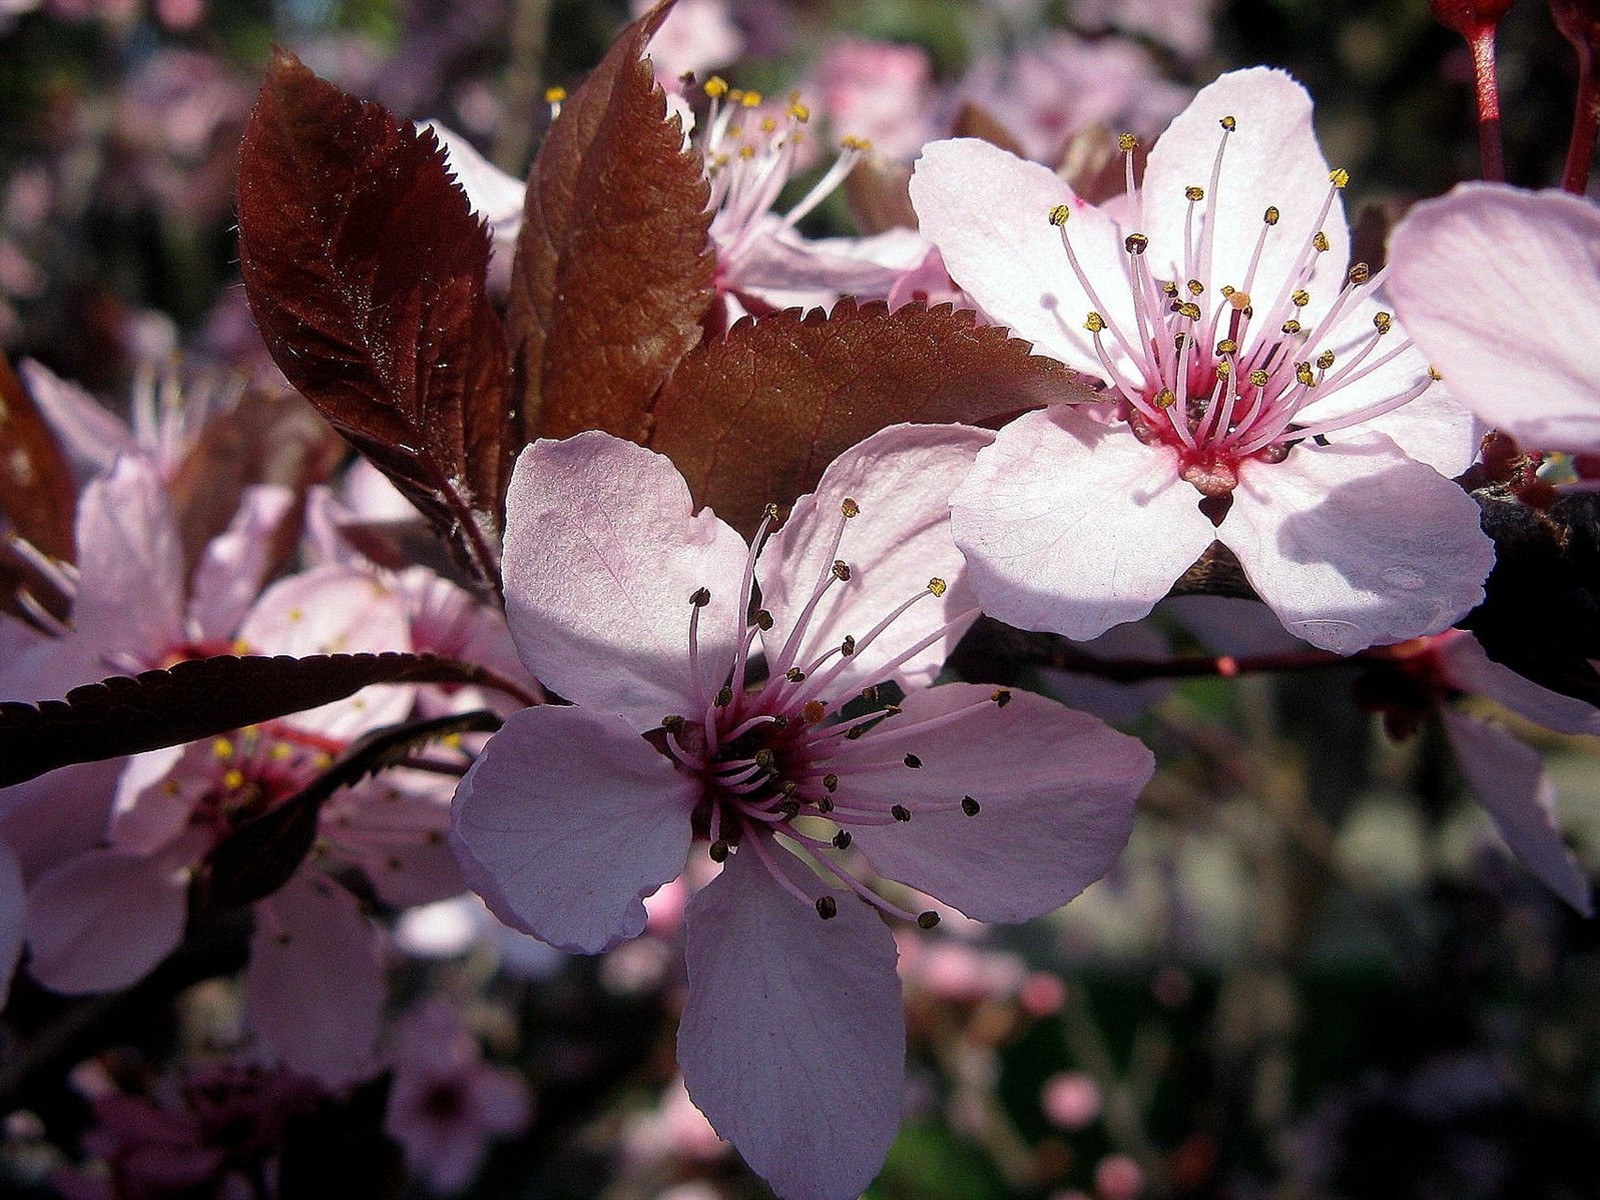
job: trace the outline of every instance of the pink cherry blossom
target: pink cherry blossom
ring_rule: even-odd
[[[451,834],[469,881],[503,920],[561,947],[592,953],[639,934],[647,919],[642,899],[679,875],[696,834],[724,870],[689,901],[684,917],[689,992],[679,1029],[679,1059],[691,1096],[715,1126],[784,1197],[854,1197],[876,1173],[898,1124],[904,1055],[893,937],[874,911],[915,919],[862,881],[865,863],[983,920],[1022,920],[1055,909],[1104,872],[1126,841],[1135,797],[1154,767],[1140,744],[1034,695],[960,683],[928,688],[951,646],[977,615],[948,529],[947,490],[990,435],[961,427],[894,426],[841,456],[778,532],[751,546],[708,511],[694,512],[687,487],[668,459],[600,433],[533,445],[519,459],[508,498],[505,583],[509,624],[528,668],[575,707],[543,706],[513,714],[458,788]],[[758,647],[765,685],[744,686]],[[890,682],[904,695],[890,706],[875,688]],[[861,696],[865,711],[840,711]]]
[[[1558,191],[1529,192],[1498,184],[1468,183],[1442,198],[1418,204],[1391,234],[1390,290],[1405,327],[1459,396],[1481,419],[1506,431],[1530,449],[1600,452],[1600,367],[1591,348],[1600,323],[1600,210],[1593,202]]]
[[[1115,38],[1088,40],[1062,31],[1029,41],[1021,51],[1010,57],[990,56],[979,61],[961,86],[961,95],[988,111],[1014,136],[1029,159],[1054,166],[1061,161],[1065,147],[1075,135],[1106,124],[1131,128],[1138,133],[1153,132],[1182,109],[1190,90],[1162,79],[1152,56],[1132,41]]]
[[[525,1129],[532,1116],[531,1092],[520,1074],[484,1063],[479,1046],[456,1011],[442,999],[428,999],[397,1021],[392,1056],[394,1075],[385,1122],[386,1129],[401,1145],[411,1166],[439,1193],[453,1194],[462,1190],[477,1173],[491,1140],[516,1134]]]
[[[1477,603],[1493,556],[1474,502],[1447,478],[1469,465],[1477,444],[1470,416],[1435,389],[1425,361],[1372,294],[1382,277],[1360,264],[1344,269],[1349,243],[1339,195],[1346,176],[1329,170],[1312,134],[1310,97],[1282,72],[1261,68],[1227,74],[1201,92],[1153,147],[1142,187],[1133,186],[1132,139],[1123,139],[1128,166],[1127,224],[1081,200],[1049,170],[972,139],[934,143],[925,150],[912,181],[912,202],[954,279],[992,317],[1034,341],[1036,349],[1109,381],[1116,403],[1029,413],[1003,430],[952,499],[954,528],[986,612],[1017,625],[1085,639],[1143,615],[1215,540],[1234,553],[1256,591],[1293,634],[1341,653],[1439,631]]]
[[[836,190],[872,146],[857,136],[844,136],[838,154],[800,199],[782,213],[776,207],[787,184],[818,161],[817,140],[808,133],[812,110],[798,95],[778,105],[756,92],[731,87],[717,76],[703,85],[711,106],[692,141],[702,154],[711,191],[710,239],[717,255],[716,285],[725,325],[746,314],[795,307],[829,307],[845,294],[861,300],[885,299],[901,274],[923,264],[930,247],[915,230],[900,228],[865,237],[806,238],[796,225]],[[450,148],[451,166],[475,211],[491,222],[497,247],[513,246],[520,224],[522,183],[472,154],[458,136],[436,125],[434,130]],[[684,97],[669,91],[670,111],[688,125],[693,116]]]
[[[838,133],[867,139],[881,155],[908,162],[932,135],[939,102],[934,90],[932,64],[926,51],[917,46],[845,37],[831,41],[821,56],[806,85],[806,92],[817,96],[819,109]]]
[[[679,0],[650,41],[649,54],[658,78],[666,84],[686,74],[699,75],[725,66],[737,59],[744,50],[744,37],[732,19],[729,0]],[[636,18],[653,6],[654,0],[630,0],[631,11]]]

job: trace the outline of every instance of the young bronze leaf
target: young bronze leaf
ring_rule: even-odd
[[[436,656],[393,652],[381,654],[339,654],[302,657],[224,656],[178,662],[169,669],[148,671],[133,677],[116,677],[70,690],[64,699],[38,703],[0,702],[0,788],[72,763],[94,761],[183,743],[316,707],[349,695],[372,683],[464,683],[513,690],[480,666]]]
[[[645,435],[648,405],[673,367],[701,337],[701,321],[713,298],[714,259],[707,242],[709,192],[697,154],[683,150],[683,132],[677,120],[667,120],[665,99],[642,56],[646,42],[671,6],[663,3],[628,27],[582,86],[564,103],[533,164],[512,275],[509,326],[516,398],[524,444],[536,435],[562,437],[594,427],[637,440]]]
[[[503,331],[484,290],[490,238],[445,168],[443,153],[432,133],[419,133],[374,103],[362,102],[318,78],[289,53],[275,54],[243,139],[239,175],[240,261],[250,307],[275,360],[294,386],[443,530],[486,588],[497,582],[500,509],[513,453],[505,404],[506,355]]]
[[[71,561],[73,557],[73,518],[76,496],[68,467],[50,430],[4,356],[0,354],[0,529],[8,522],[14,531],[36,548],[56,558]]]
[[[748,535],[768,502],[787,503],[812,488],[832,458],[877,430],[896,423],[988,422],[1053,402],[1077,402],[1096,395],[1060,362],[1030,354],[1028,342],[1011,338],[1003,328],[979,325],[975,313],[913,304],[890,312],[882,301],[859,306],[846,299],[825,317],[819,309],[803,316],[796,310],[739,322],[723,340],[706,344],[688,356],[667,384],[656,408],[651,447],[672,457],[699,501]]]

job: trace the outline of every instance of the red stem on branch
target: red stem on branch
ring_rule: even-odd
[[[1487,181],[1503,182],[1505,178],[1498,93],[1495,71],[1495,28],[1512,0],[1430,0],[1430,8],[1438,21],[1464,38],[1472,53],[1482,176]]]
[[[1597,132],[1600,127],[1600,82],[1594,70],[1597,46],[1600,42],[1600,0],[1550,0],[1550,9],[1556,26],[1573,46],[1577,55],[1579,71],[1575,112],[1562,180],[1562,189],[1581,196],[1586,192]]]
[[[1503,182],[1505,177],[1499,105],[1495,66],[1494,26],[1487,24],[1467,40],[1472,51],[1480,152],[1480,171],[1484,181]]]

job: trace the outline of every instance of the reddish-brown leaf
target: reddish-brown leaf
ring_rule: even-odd
[[[74,558],[73,531],[75,496],[70,471],[51,432],[4,356],[0,356],[0,513],[16,532],[38,549],[58,559],[70,561]]]
[[[228,527],[245,487],[261,484],[279,484],[301,495],[307,487],[327,481],[345,452],[343,443],[299,396],[282,389],[276,392],[248,391],[233,408],[210,418],[168,483],[187,561],[192,567],[209,541]],[[280,552],[287,553],[297,535],[298,521],[288,521],[282,532]]]
[[[689,355],[670,379],[657,406],[652,447],[670,456],[688,481],[696,500],[748,534],[769,502],[787,503],[810,489],[833,457],[878,430],[894,423],[990,422],[1046,403],[1082,401],[1096,395],[1060,362],[1030,354],[1028,342],[1010,337],[1004,329],[979,325],[973,312],[909,304],[891,313],[882,301],[858,306],[846,299],[826,317],[817,309],[803,316],[796,310],[738,323],[725,339],[704,345]]]
[[[446,169],[437,139],[316,77],[292,55],[275,54],[244,136],[239,171],[240,260],[250,307],[278,366],[319,411],[398,485],[451,541],[485,587],[496,583],[500,510],[515,445],[505,401],[506,351],[500,322],[485,293],[489,235]]]
[[[665,97],[641,56],[648,39],[671,7],[666,2],[628,26],[591,75],[562,106],[533,164],[513,271],[509,325],[516,399],[525,443],[536,435],[562,437],[594,427],[637,440],[646,435],[649,403],[676,363],[701,339],[701,321],[713,298],[714,259],[707,242],[709,193],[698,153],[684,151],[680,123],[666,118]]]
[[[38,703],[0,702],[0,788],[72,763],[95,761],[183,743],[316,707],[347,696],[372,683],[448,683],[489,685],[527,697],[477,665],[435,656],[393,652],[380,654],[339,654],[302,657],[223,656],[178,662],[169,669],[147,671],[132,677],[116,677],[70,690],[64,699]]]

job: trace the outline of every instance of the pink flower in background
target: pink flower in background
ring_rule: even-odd
[[[978,61],[960,87],[960,96],[981,106],[1015,137],[1026,157],[1053,167],[1061,161],[1065,147],[1074,136],[1100,126],[1131,129],[1140,135],[1158,130],[1185,106],[1191,90],[1162,79],[1154,59],[1140,46],[1123,39],[1086,40],[1064,31],[1033,41],[1012,57],[992,56]]]
[[[817,97],[819,109],[836,132],[867,140],[884,157],[909,161],[934,133],[936,110],[940,105],[935,92],[931,61],[922,47],[847,37],[831,41],[812,71],[804,90]]]
[[[1446,379],[1448,385],[1480,418],[1510,434],[1529,449],[1600,453],[1600,362],[1593,350],[1600,333],[1600,209],[1591,201],[1557,191],[1529,192],[1497,184],[1467,183],[1441,198],[1417,204],[1394,231],[1390,243],[1390,288],[1396,309],[1410,334]]]
[[[1123,846],[1152,758],[1138,743],[1037,696],[966,684],[926,687],[975,615],[947,527],[947,490],[990,435],[961,427],[895,426],[840,456],[779,532],[752,547],[707,510],[694,515],[687,487],[666,458],[600,433],[533,445],[520,458],[508,498],[505,576],[509,623],[528,668],[576,707],[543,706],[513,714],[457,790],[452,836],[469,881],[502,919],[564,948],[593,953],[640,933],[647,918],[642,899],[679,875],[697,833],[724,870],[689,902],[684,917],[689,994],[679,1030],[679,1059],[691,1095],[713,1123],[785,1197],[854,1197],[876,1173],[898,1125],[904,1048],[892,935],[871,909],[914,919],[861,882],[861,856],[881,875],[914,885],[980,920],[1022,920],[1054,909],[1102,874]],[[758,640],[766,685],[744,687]],[[893,682],[904,698],[887,707],[874,686]],[[840,708],[863,695],[867,711],[845,718]]]
[[[952,500],[954,528],[986,611],[1013,624],[1086,639],[1144,615],[1215,540],[1234,552],[1255,590],[1293,634],[1341,654],[1441,630],[1477,603],[1494,554],[1473,501],[1448,479],[1471,462],[1477,442],[1470,416],[1434,391],[1425,360],[1370,294],[1380,279],[1360,263],[1345,271],[1349,240],[1339,199],[1344,173],[1330,172],[1312,134],[1310,97],[1282,72],[1258,68],[1226,75],[1202,91],[1152,149],[1142,187],[1132,189],[1132,142],[1125,138],[1130,180],[1124,223],[1079,199],[1051,171],[971,139],[933,143],[918,162],[911,193],[925,232],[939,249],[952,276],[989,316],[1035,342],[1036,349],[1110,382],[1117,404],[1030,412],[1001,431]]]
[[[477,1173],[491,1140],[520,1134],[532,1119],[532,1096],[526,1081],[516,1072],[486,1064],[476,1038],[465,1028],[460,1015],[447,1001],[435,998],[422,1002],[396,1021],[392,1057],[394,1075],[385,1122],[386,1131],[400,1143],[412,1168],[440,1193],[453,1194],[464,1189]]]
[[[679,0],[649,43],[649,55],[659,80],[666,86],[686,74],[701,75],[708,71],[724,67],[736,60],[744,50],[744,37],[733,21],[729,0]],[[634,17],[640,17],[653,6],[656,0],[629,0]]]

